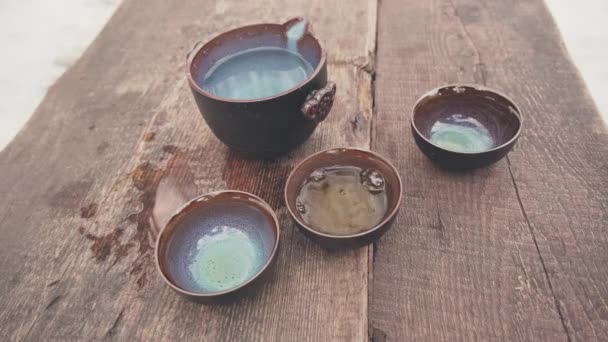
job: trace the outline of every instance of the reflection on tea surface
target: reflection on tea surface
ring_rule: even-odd
[[[226,226],[219,226],[212,229],[209,235],[202,236],[198,241],[196,247],[190,251],[190,263],[188,267],[191,276],[200,289],[207,292],[218,292],[238,286],[252,277],[262,267],[264,259],[260,252],[260,248],[255,245],[256,241],[242,230]]]
[[[302,186],[296,201],[296,206],[304,222],[319,232],[335,235],[351,235],[371,229],[382,221],[388,208],[388,201],[383,174],[378,171],[351,166],[333,166],[315,170]]]
[[[471,117],[466,116],[462,114],[455,114],[435,123],[432,127],[430,133],[430,141],[434,144],[445,149],[458,152],[466,152],[470,153],[481,152],[488,150],[494,147],[495,143],[488,129],[482,125],[479,121]]]
[[[206,74],[198,76],[197,83],[206,91],[214,95],[226,98],[241,100],[250,100],[272,96],[290,89],[304,82],[312,73],[314,69],[300,54],[282,48],[268,47],[262,47],[242,51],[219,60]]]

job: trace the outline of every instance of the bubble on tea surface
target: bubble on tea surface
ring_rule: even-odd
[[[313,181],[318,182],[323,180],[324,179],[325,179],[326,172],[325,168],[321,168],[314,171],[313,172],[310,176],[310,179]]]
[[[366,169],[361,171],[360,175],[362,184],[364,184],[371,193],[379,193],[385,191],[385,181],[383,175],[379,171],[368,169]]]
[[[304,214],[306,211],[306,209],[304,205],[300,200],[301,199],[297,199],[296,202],[296,207],[299,213]]]

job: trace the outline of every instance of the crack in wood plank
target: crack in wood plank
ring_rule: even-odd
[[[372,114],[369,127],[369,148],[374,151],[375,147],[374,145],[375,129],[375,123],[377,119],[376,96],[376,78],[377,74],[378,52],[379,38],[378,40],[379,25],[380,19],[379,21],[380,10],[382,2],[378,0],[375,7],[375,13],[370,13],[373,19],[374,25],[369,25],[375,28],[373,34],[368,32],[373,38],[373,43],[371,47],[368,47],[368,53],[371,57],[368,59],[371,61],[372,67],[370,74],[371,78],[371,84],[370,88],[371,96],[371,112]]]
[[[558,299],[556,295],[544,260],[537,241],[534,230],[528,216],[521,198],[515,177],[513,173],[509,156],[506,156],[506,161],[508,170],[520,209],[529,230],[543,269],[545,278],[549,287],[554,303],[568,341],[571,341],[572,339],[566,324],[565,317],[563,313]],[[527,273],[524,266],[524,272],[527,278]]]
[[[474,56],[473,73],[475,80],[483,85],[487,85],[486,72],[485,70],[486,66],[482,59],[481,51],[480,50],[475,43],[470,34],[460,15],[456,6],[452,0],[446,0],[449,4],[452,10],[453,15],[457,20],[465,38],[474,51]]]
[[[60,299],[63,298],[63,295],[55,295],[44,308],[40,314],[38,314],[30,326],[27,332],[23,337],[23,341],[28,340],[29,337],[34,328],[38,321],[44,311],[48,310],[54,306],[56,304],[57,304]]]
[[[367,129],[368,139],[368,149],[373,150],[375,145],[373,139],[375,132],[375,124],[377,115],[376,108],[376,72],[378,44],[378,33],[379,17],[381,2],[376,0],[373,6],[374,10],[368,13],[369,28],[368,33],[367,46],[368,57],[366,63],[361,69],[369,75],[369,102],[366,104],[370,113],[368,131]],[[371,326],[372,322],[371,318],[372,314],[373,288],[373,283],[374,265],[377,248],[376,240],[368,245],[368,251],[367,256],[368,260],[367,281],[367,311],[366,324],[368,337],[372,342],[377,335],[376,328]],[[375,341],[378,342],[385,342],[383,341]]]
[[[54,306],[59,300],[63,298],[63,295],[55,295],[51,300],[46,306],[44,310],[48,310]]]
[[[106,332],[104,336],[104,338],[108,338],[113,337],[116,333],[118,326],[120,323],[122,319],[123,315],[125,309],[121,309],[119,313],[115,319],[114,320],[111,326]]]

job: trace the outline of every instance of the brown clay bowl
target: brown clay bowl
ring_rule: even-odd
[[[251,194],[238,191],[221,191],[203,195],[193,199],[172,216],[159,235],[156,246],[156,263],[161,276],[172,289],[189,299],[205,303],[227,302],[235,299],[255,289],[254,284],[260,283],[261,277],[268,274],[279,244],[279,223],[272,209],[261,199]]]
[[[449,85],[434,89],[423,95],[416,103],[413,109],[411,120],[412,133],[419,148],[429,159],[448,169],[471,169],[486,166],[495,162],[502,158],[512,149],[520,134],[522,126],[521,112],[517,105],[506,96],[496,91],[483,86],[475,85]]]
[[[402,194],[402,183],[397,169],[387,160],[374,152],[352,148],[333,148],[316,153],[308,157],[297,165],[288,177],[285,188],[284,195],[286,206],[298,229],[308,237],[324,247],[332,248],[355,247],[366,245],[377,239],[390,228],[399,210]],[[306,224],[296,206],[296,200],[304,183],[316,169],[334,166],[354,166],[363,169],[371,169],[379,171],[384,177],[385,187],[387,194],[388,204],[386,212],[380,223],[369,229],[358,233],[347,235],[338,235],[321,232],[310,225]]]
[[[286,152],[305,141],[313,132],[319,123],[325,119],[332,107],[337,86],[327,80],[327,70],[326,53],[318,40],[313,34],[309,22],[303,37],[297,43],[298,52],[312,67],[314,71],[301,83],[290,89],[272,96],[247,100],[240,100],[213,95],[201,87],[198,80],[208,72],[220,59],[245,50],[262,47],[287,48],[287,30],[304,19],[294,18],[283,24],[260,24],[242,27],[223,33],[204,44],[197,44],[188,55],[186,73],[193,96],[204,119],[217,138],[233,149],[254,157],[271,158]]]

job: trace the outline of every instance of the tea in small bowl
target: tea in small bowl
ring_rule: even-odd
[[[372,169],[363,169],[357,166],[336,165],[328,167],[323,167],[315,170],[302,186],[296,200],[296,207],[303,221],[319,232],[335,235],[349,235],[359,233],[370,229],[382,221],[388,209],[388,198],[383,175],[379,171]]]
[[[385,159],[370,151],[347,148],[338,148],[319,152],[305,159],[293,170],[288,179],[285,190],[285,199],[288,209],[298,228],[305,234],[317,242],[328,247],[351,246],[359,246],[367,244],[379,237],[390,227],[398,211],[401,198],[401,182],[397,170]]]

